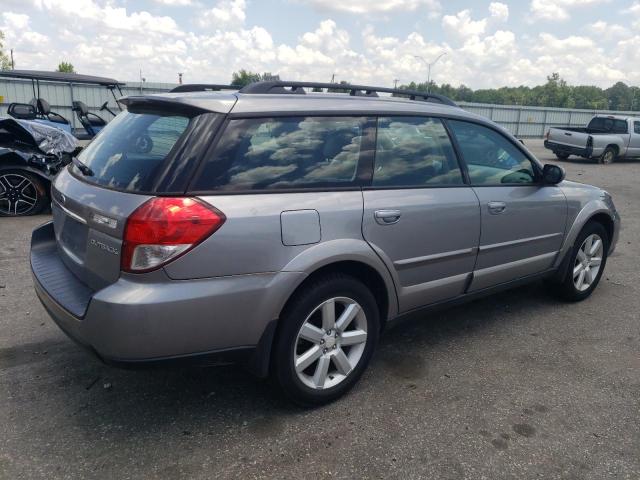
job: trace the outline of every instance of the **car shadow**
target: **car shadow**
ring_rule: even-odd
[[[64,423],[71,422],[87,434],[98,431],[105,435],[123,439],[125,434],[139,440],[154,433],[170,431],[175,435],[225,435],[231,428],[251,436],[266,437],[279,434],[295,417],[308,415],[308,411],[288,403],[268,381],[257,379],[238,366],[175,368],[158,368],[139,370],[116,369],[103,364],[69,342],[59,341],[61,337],[47,344],[46,361],[40,353],[37,361],[21,360],[16,352],[5,352],[12,362],[29,368],[29,380],[10,385],[9,393],[19,395],[21,389],[29,389],[28,395],[47,409],[53,403],[59,411],[55,414]],[[338,409],[341,402],[360,403],[368,401],[367,391],[384,391],[387,381],[418,379],[423,376],[430,351],[461,342],[483,342],[483,337],[508,328],[522,329],[532,316],[559,303],[547,295],[541,285],[533,284],[439,312],[415,315],[384,332],[377,353],[365,377],[345,399],[323,408]],[[42,351],[42,345],[31,346]],[[437,362],[437,355],[430,360]]]

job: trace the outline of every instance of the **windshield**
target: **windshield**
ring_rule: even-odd
[[[134,192],[150,192],[166,157],[188,126],[190,119],[184,116],[122,112],[107,125],[81,153],[77,158],[92,171],[93,176],[83,176],[77,166],[71,167],[73,171],[87,181],[111,188]]]

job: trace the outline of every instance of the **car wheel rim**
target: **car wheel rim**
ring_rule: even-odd
[[[585,291],[591,287],[596,279],[600,270],[603,258],[604,248],[602,238],[596,234],[592,234],[585,239],[578,251],[574,265],[573,272],[573,279],[575,288],[579,291]]]
[[[607,152],[604,157],[604,163],[607,164],[612,162],[613,158],[613,153],[611,152]]]
[[[308,387],[319,390],[331,388],[343,382],[359,364],[365,349],[367,337],[367,320],[364,310],[355,300],[345,297],[335,297],[325,301],[316,307],[305,320],[300,329],[296,338],[293,359],[295,371],[300,381]]]
[[[14,173],[0,174],[0,212],[5,215],[23,215],[29,213],[36,205],[38,201],[38,192],[36,187],[30,179],[20,174]]]

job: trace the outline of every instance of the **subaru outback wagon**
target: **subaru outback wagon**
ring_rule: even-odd
[[[31,263],[36,291],[46,310],[65,333],[111,364],[139,364],[167,360],[193,360],[204,363],[240,362],[260,376],[271,375],[292,400],[309,405],[335,400],[357,382],[370,360],[384,325],[419,309],[463,301],[537,279],[546,279],[563,298],[582,301],[595,290],[618,237],[620,219],[609,194],[599,188],[566,181],[561,167],[540,164],[516,138],[490,121],[462,110],[444,96],[363,86],[339,85],[346,93],[310,92],[337,85],[290,82],[260,82],[233,92],[209,91],[216,86],[181,86],[172,93],[125,97],[126,112],[119,114],[55,180],[52,187],[53,221],[36,229],[32,236]]]

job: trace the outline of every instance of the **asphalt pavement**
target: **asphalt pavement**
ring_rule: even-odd
[[[34,294],[28,263],[30,230],[48,220],[48,216],[0,220],[0,479],[36,478],[131,479],[291,478],[566,479],[640,479],[640,161],[620,162],[605,166],[578,160],[558,162],[536,141],[525,141],[542,160],[565,166],[569,179],[603,186],[612,194],[624,221],[618,249],[609,261],[600,286],[587,301],[565,305],[549,296],[541,284],[533,284],[435,314],[422,315],[386,332],[371,366],[350,394],[329,406],[306,411],[286,403],[269,385],[236,367],[140,370],[123,370],[105,366],[75,345],[50,320]]]

